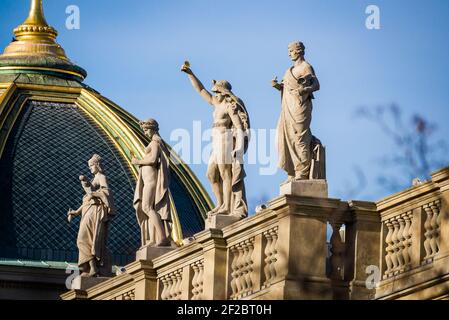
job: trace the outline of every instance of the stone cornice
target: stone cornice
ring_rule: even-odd
[[[449,190],[449,167],[442,169],[433,173],[432,174],[432,181],[438,185],[442,193],[448,190]]]
[[[397,193],[378,202],[377,203],[377,207],[379,212],[382,217],[382,220],[388,219],[390,216],[395,215],[402,212],[410,211],[427,203],[432,201],[437,198],[441,197],[441,191],[438,185],[433,182],[432,180],[421,185],[414,187],[408,189],[401,192]]]
[[[339,199],[322,198],[302,197],[288,195],[284,195],[269,202],[269,209],[279,211],[279,218],[286,216],[284,215],[314,216],[318,218],[327,219],[332,214],[338,211],[344,210],[344,208],[348,205]]]
[[[349,202],[349,208],[351,215],[351,219],[355,222],[372,222],[376,223],[380,222],[380,215],[377,210],[377,206],[375,202],[359,201],[354,200]]]

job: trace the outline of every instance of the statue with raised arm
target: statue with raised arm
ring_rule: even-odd
[[[289,177],[288,181],[303,180],[325,179],[325,161],[324,148],[319,140],[312,135],[310,124],[311,126],[314,92],[320,90],[320,84],[313,68],[304,58],[305,52],[305,45],[301,42],[294,42],[288,45],[289,56],[293,62],[293,66],[287,70],[281,83],[278,83],[277,78],[272,79],[272,86],[281,92],[282,99],[282,106],[281,115],[278,124],[278,139],[279,167],[286,171]]]
[[[148,246],[153,247],[166,247],[171,246],[171,234],[172,224],[169,186],[170,182],[169,161],[167,157],[167,152],[159,133],[159,126],[156,120],[149,119],[140,123],[141,127],[146,135],[150,140],[149,144],[145,149],[145,154],[142,160],[135,158],[131,159],[133,164],[139,167],[139,175],[135,192],[134,202],[137,218],[141,231],[141,239],[142,247]]]
[[[201,96],[205,101],[213,107],[212,152],[208,167],[207,175],[212,187],[213,192],[217,200],[217,204],[215,208],[207,214],[208,216],[221,215],[229,215],[241,219],[247,216],[248,212],[245,190],[244,178],[246,176],[244,168],[243,158],[248,146],[250,123],[248,113],[242,100],[233,94],[231,84],[226,81],[213,81],[212,93],[208,92],[200,81],[192,71],[188,62],[186,62],[181,70],[187,74],[194,88]]]
[[[80,181],[85,193],[81,207],[76,210],[69,210],[68,215],[69,223],[74,217],[81,216],[81,220],[77,240],[77,244],[79,251],[79,260],[78,264],[83,277],[91,277],[110,276],[112,272],[112,268],[109,253],[107,249],[108,229],[110,220],[115,214],[115,210],[112,197],[107,178],[104,173],[101,163],[101,156],[95,155],[87,162],[90,170],[94,177],[90,183],[85,176],[80,176]]]

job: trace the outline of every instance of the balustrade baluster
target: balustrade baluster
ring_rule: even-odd
[[[193,270],[192,287],[192,300],[197,300],[198,290],[198,285],[199,269],[198,265],[195,263],[194,262],[191,266],[192,270]]]
[[[237,247],[239,254],[239,258],[237,263],[238,267],[238,275],[237,282],[239,290],[238,291],[238,295],[242,294],[247,288],[246,282],[244,276],[245,259],[244,255],[245,255],[244,249],[244,245],[240,244]]]
[[[435,209],[437,213],[437,230],[436,235],[438,250],[438,252],[440,248],[441,230],[441,204],[440,200],[436,200],[435,203]]]
[[[408,212],[403,215],[404,225],[405,223],[404,229],[402,235],[404,248],[403,248],[404,270],[408,270],[410,268],[411,258],[411,254],[410,250],[411,244],[411,238],[412,234],[411,229],[411,223],[410,212]]]
[[[199,300],[202,299],[204,282],[204,261],[200,261],[202,262],[199,262],[199,268],[198,285],[198,298]]]
[[[271,254],[272,256],[271,248],[271,244],[273,240],[269,231],[268,231],[263,234],[266,240],[266,242],[264,252],[265,256],[264,263],[265,263],[264,268],[264,273],[265,277],[264,286],[269,285],[269,284],[271,280],[271,266],[270,268],[271,260]]]
[[[423,207],[427,216],[424,226],[424,235],[425,237],[424,246],[426,253],[425,257],[424,258],[424,262],[429,262],[427,261],[432,255],[432,248],[431,244],[432,232],[432,228],[431,221],[433,214],[431,209],[428,204],[423,206]]]
[[[404,272],[405,268],[405,260],[404,256],[405,248],[405,237],[404,233],[405,225],[405,221],[402,216],[397,216],[397,221],[399,225],[399,228],[397,236],[398,240],[397,249],[398,264],[399,264],[398,268],[398,272]]]
[[[162,284],[162,285],[161,300],[168,300],[167,290],[168,288],[168,281],[166,277],[164,277],[166,276],[162,277],[160,281]]]
[[[277,275],[276,267],[277,257],[277,253],[278,229],[272,229],[270,232],[272,239],[273,239],[271,245],[271,253],[270,258],[271,256],[270,269],[270,277],[271,281],[275,279]]]
[[[385,278],[390,276],[392,272],[393,268],[393,258],[392,260],[393,252],[393,244],[392,237],[394,229],[391,220],[387,220],[385,223],[386,228],[387,226],[388,232],[385,241],[387,246],[386,247],[386,254],[385,259],[387,268],[385,272]]]
[[[392,236],[392,243],[393,241],[392,249],[392,253],[393,271],[392,269],[393,275],[397,274],[397,270],[399,269],[400,265],[400,263],[398,257],[398,250],[399,252],[398,246],[399,242],[398,238],[399,224],[395,216],[392,220],[393,228],[394,230]]]
[[[439,211],[435,202],[434,202],[430,204],[430,208],[432,212],[431,226],[432,230],[432,239],[430,243],[432,250],[432,256],[434,256],[438,253],[439,249],[438,243],[439,233],[439,226],[438,221]]]
[[[176,274],[177,283],[176,290],[176,298],[177,300],[181,300],[182,294],[182,270],[178,270],[178,272]]]
[[[232,279],[230,284],[231,286],[232,293],[231,298],[232,298],[236,297],[239,291],[239,288],[237,283],[238,275],[238,263],[237,265],[238,259],[238,254],[239,256],[238,250],[236,246],[234,246],[230,249],[232,257],[231,270],[232,268],[231,277]]]

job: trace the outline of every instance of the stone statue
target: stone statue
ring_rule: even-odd
[[[170,181],[169,162],[163,141],[159,135],[159,126],[156,120],[150,119],[140,123],[145,134],[151,141],[149,145],[145,148],[145,154],[142,160],[133,157],[132,164],[139,166],[139,175],[135,192],[134,201],[138,223],[141,229],[141,239],[142,247],[148,246],[153,247],[164,247],[171,246],[171,231],[172,221],[171,214],[169,185]]]
[[[201,82],[192,71],[188,62],[186,62],[181,69],[187,74],[194,88],[208,104],[214,107],[213,116],[214,123],[212,133],[212,152],[208,167],[207,175],[212,187],[213,192],[217,200],[217,204],[215,208],[207,214],[208,216],[221,215],[229,215],[241,219],[247,216],[248,212],[245,190],[244,179],[246,175],[244,169],[243,157],[246,151],[248,146],[250,122],[247,110],[242,100],[233,94],[231,84],[226,81],[217,81],[213,80],[213,86],[212,91],[214,95],[207,91]]]
[[[305,51],[305,45],[301,42],[292,42],[288,47],[290,57],[293,62],[293,66],[287,70],[281,83],[278,83],[277,78],[272,79],[272,86],[281,92],[282,100],[282,109],[280,119],[278,125],[278,137],[279,167],[286,171],[289,177],[288,181],[299,180],[325,179],[325,150],[321,143],[317,138],[313,136],[310,128],[313,108],[312,101],[314,97],[313,93],[320,89],[320,84],[315,74],[313,67],[304,59]]]
[[[79,250],[79,260],[78,264],[82,273],[81,277],[106,277],[111,275],[112,269],[109,253],[107,249],[107,243],[109,222],[115,214],[115,210],[112,195],[108,185],[108,180],[104,173],[101,163],[101,156],[95,155],[89,160],[88,165],[94,178],[90,183],[85,176],[80,176],[80,180],[85,193],[81,207],[77,210],[69,210],[68,215],[69,223],[77,216],[81,216],[81,219],[77,241],[77,245]]]

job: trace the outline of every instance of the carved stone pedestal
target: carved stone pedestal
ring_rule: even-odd
[[[99,284],[108,280],[112,278],[108,277],[86,277],[78,276],[73,280],[72,285],[72,290],[80,290],[84,291]]]
[[[292,181],[281,184],[280,189],[280,194],[281,196],[285,195],[289,195],[305,197],[324,198],[328,198],[328,185],[326,180],[300,180],[298,181]]]
[[[205,230],[214,229],[222,229],[236,222],[241,220],[241,218],[236,216],[228,215],[210,215],[206,220],[205,226]]]
[[[140,248],[136,253],[136,261],[144,260],[147,261],[152,260],[169,252],[175,249],[175,248],[170,246],[166,247],[160,247],[147,246]]]

